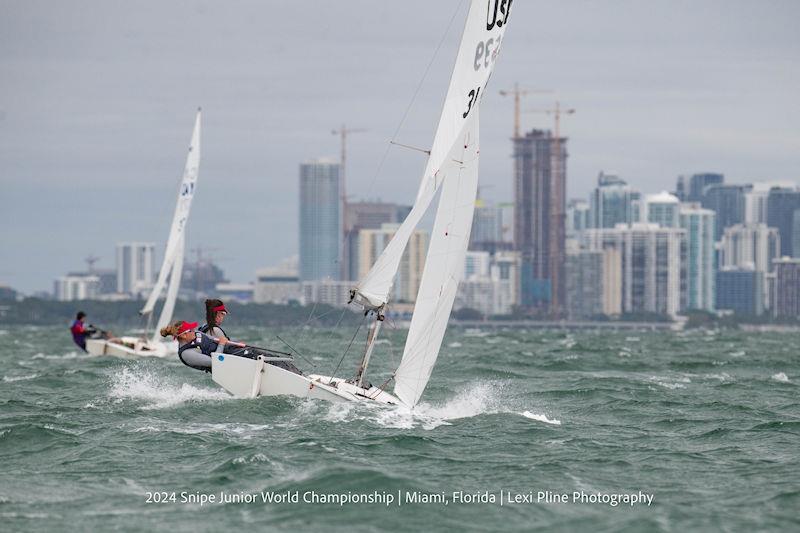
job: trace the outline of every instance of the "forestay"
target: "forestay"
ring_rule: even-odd
[[[140,314],[144,315],[151,313],[166,283],[168,275],[170,279],[170,285],[162,313],[158,322],[160,327],[170,322],[180,282],[183,262],[185,228],[187,223],[195,190],[198,173],[200,154],[200,141],[201,111],[198,110],[182,180],[180,185],[176,207],[166,248],[163,262],[160,269],[158,278]]]
[[[413,208],[381,255],[355,291],[355,301],[369,308],[379,308],[387,302],[404,251],[409,239],[445,178],[445,169],[454,145],[461,142],[461,138],[468,120],[475,114],[494,66],[503,38],[511,10],[512,0],[471,0],[470,6],[455,65],[434,140]]]

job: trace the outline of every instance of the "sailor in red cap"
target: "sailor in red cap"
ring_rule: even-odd
[[[179,342],[178,356],[185,365],[195,369],[211,372],[211,354],[220,350],[220,346],[225,344],[229,341],[223,337],[217,339],[196,330],[198,322],[177,321],[161,329],[160,334],[164,337],[172,336]]]
[[[213,337],[229,339],[230,338],[222,328],[221,325],[228,313],[227,309],[222,301],[218,299],[205,299],[206,315],[206,323],[199,328],[199,331]]]

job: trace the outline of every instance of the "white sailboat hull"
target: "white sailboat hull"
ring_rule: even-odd
[[[86,339],[86,347],[88,354],[96,356],[111,356],[124,358],[153,357],[163,358],[177,354],[177,350],[178,346],[176,342],[153,342],[148,339],[143,339],[139,337],[124,336],[114,341],[103,339]]]
[[[212,357],[212,379],[223,388],[234,396],[242,398],[253,398],[261,396],[291,396],[324,400],[332,402],[365,401],[388,405],[399,405],[403,403],[392,395],[376,387],[362,388],[338,378],[315,375],[300,375],[268,363],[261,358],[257,360],[227,354],[215,353]]]

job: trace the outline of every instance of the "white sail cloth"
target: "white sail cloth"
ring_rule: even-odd
[[[479,147],[478,130],[478,113],[469,118],[460,142],[454,145],[442,170],[444,180],[420,286],[400,366],[395,373],[395,393],[400,400],[412,408],[418,402],[427,384],[436,361],[456,295],[457,288],[464,270],[464,263],[469,241],[478,186]]]
[[[445,178],[445,169],[452,147],[461,141],[461,137],[468,119],[478,113],[479,105],[494,66],[503,39],[511,8],[512,0],[472,0],[470,6],[455,65],[434,140],[413,208],[377,261],[355,290],[355,301],[369,308],[379,308],[387,302],[404,251],[409,239]]]
[[[200,155],[201,110],[198,110],[192,135],[183,176],[179,187],[177,203],[165,251],[164,259],[160,269],[158,278],[140,314],[144,315],[151,313],[169,277],[170,285],[154,339],[157,339],[158,329],[170,321],[178,291],[182,272],[185,230],[189,215],[197,181]]]

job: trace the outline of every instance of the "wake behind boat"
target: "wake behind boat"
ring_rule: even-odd
[[[111,339],[86,339],[86,348],[89,353],[97,356],[108,355],[120,357],[137,357],[141,356],[164,357],[177,354],[178,347],[177,342],[163,342],[157,332],[171,320],[180,285],[185,247],[185,231],[197,182],[200,152],[200,136],[201,110],[198,109],[184,171],[178,193],[177,203],[172,222],[171,228],[158,278],[140,314],[146,321],[146,326],[142,336],[127,336]],[[157,324],[152,324],[154,308],[169,278],[169,283],[165,300]]]
[[[477,194],[479,150],[479,111],[481,99],[493,69],[510,15],[511,2],[503,0],[471,0],[470,6],[446,97],[434,140],[413,207],[369,272],[350,293],[350,303],[360,306],[371,321],[365,351],[354,377],[349,379],[315,375],[299,375],[270,364],[269,357],[261,356],[256,360],[222,354],[212,354],[212,376],[215,382],[236,396],[247,397],[286,395],[335,401],[373,401],[385,404],[400,404],[413,408],[419,401],[436,362],[463,269]],[[389,304],[389,298],[407,243],[435,196],[440,191],[439,202],[420,286],[401,362],[389,380],[381,387],[370,386],[364,378]],[[395,396],[383,390],[393,380]]]

